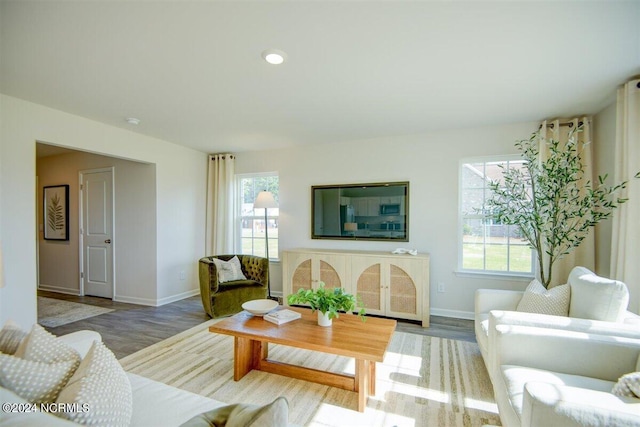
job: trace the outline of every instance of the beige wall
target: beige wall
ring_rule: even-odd
[[[147,248],[156,258],[156,284],[152,298],[131,298],[133,302],[152,305],[164,304],[199,292],[197,272],[197,260],[204,255],[204,238],[207,155],[172,143],[125,130],[4,95],[0,95],[1,126],[0,131],[0,236],[4,257],[6,286],[0,289],[0,324],[10,318],[27,329],[37,320],[36,309],[36,247],[37,243],[36,220],[36,168],[35,145],[37,141],[125,159],[156,164],[156,247]],[[180,279],[180,271],[185,271],[185,280]]]
[[[43,224],[42,190],[44,186],[70,184],[70,241],[57,241],[45,240],[42,231],[39,232],[39,285],[41,289],[74,294],[80,294],[79,268],[79,171],[107,167],[114,167],[114,236],[113,240],[115,275],[115,289],[114,298],[118,301],[136,299],[151,300],[155,299],[157,266],[156,251],[156,168],[154,164],[148,164],[81,152],[76,152],[69,154],[57,155],[38,159],[36,169],[38,180],[38,225]]]

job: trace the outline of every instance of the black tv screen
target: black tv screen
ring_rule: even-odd
[[[313,239],[377,240],[384,241],[408,241],[409,217],[409,182],[389,182],[387,183],[373,183],[312,186],[312,228],[311,233]]]

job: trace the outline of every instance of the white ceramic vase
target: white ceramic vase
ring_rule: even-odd
[[[325,327],[333,325],[332,324],[332,319],[329,318],[329,312],[325,313],[323,313],[319,311],[317,311],[318,319],[318,325],[321,326]]]

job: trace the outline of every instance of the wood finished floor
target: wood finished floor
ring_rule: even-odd
[[[86,296],[82,297],[43,291],[38,291],[39,296],[81,303],[113,309],[113,312],[108,313],[56,327],[45,329],[56,335],[62,335],[81,330],[93,330],[101,334],[103,340],[119,359],[206,321],[210,319],[202,308],[200,297],[196,296],[159,307],[152,307],[116,302],[102,298]],[[431,326],[423,329],[418,323],[399,320],[395,330],[410,333],[475,342],[473,321],[435,316],[431,316]]]

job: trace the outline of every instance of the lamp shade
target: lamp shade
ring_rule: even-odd
[[[358,230],[357,225],[359,224],[355,223],[346,222],[345,224],[344,222],[344,230],[347,231],[356,231]]]
[[[277,208],[278,204],[275,200],[272,193],[268,191],[261,191],[257,196],[254,202],[254,209],[262,209]]]

